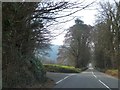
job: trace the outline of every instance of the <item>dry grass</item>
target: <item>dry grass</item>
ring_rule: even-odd
[[[49,79],[42,85],[42,88],[53,88],[55,84],[55,82],[53,80]]]
[[[112,70],[106,70],[105,73],[107,74],[118,78],[118,70],[114,69],[110,69]]]

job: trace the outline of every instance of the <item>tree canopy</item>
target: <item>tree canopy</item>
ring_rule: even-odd
[[[84,24],[84,22],[79,19],[76,19],[75,21],[75,25],[74,25],[68,29],[68,31],[65,37],[65,41],[63,46],[64,46],[65,49],[62,49],[65,51],[64,54],[67,55],[68,60],[71,58],[75,64],[75,67],[86,67],[90,59],[90,31],[92,28],[91,26]],[[63,55],[62,52],[61,54]]]
[[[51,34],[50,30],[48,30],[47,26],[49,26],[48,23],[52,26],[51,22],[56,22],[56,19],[59,18],[66,17],[71,15],[78,11],[79,11],[85,8],[91,4],[83,6],[82,7],[82,3],[72,3],[64,1],[53,2],[44,0],[40,2],[3,2],[2,5],[2,30],[3,28],[2,35],[2,50],[3,62],[2,66],[3,70],[3,87],[7,88],[10,87],[15,87],[18,85],[28,84],[34,80],[34,78],[39,82],[45,81],[42,79],[45,79],[45,71],[43,67],[41,62],[35,56],[36,53],[44,54],[44,53],[49,47],[50,46]],[[60,14],[58,13],[65,10],[66,9],[72,9],[74,8],[78,8],[79,10],[61,16],[57,14]]]
[[[119,51],[120,46],[120,42],[119,37],[120,37],[119,30],[120,32],[120,27],[119,23],[120,17],[119,12],[120,14],[120,2],[114,2],[114,4],[111,4],[108,2],[104,3],[100,3],[100,7],[101,7],[97,21],[97,22],[94,29],[94,36],[95,42],[94,40],[95,46],[95,56],[96,66],[100,68],[118,68],[118,63],[120,55]]]

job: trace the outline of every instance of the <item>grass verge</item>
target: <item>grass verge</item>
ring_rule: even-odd
[[[118,78],[118,70],[114,69],[109,69],[104,72],[107,74]]]
[[[67,73],[80,73],[81,71],[81,69],[73,67],[74,66],[67,66],[54,64],[44,64],[44,66],[46,70],[46,71],[50,72],[54,72]]]
[[[109,75],[120,79],[119,74],[120,74],[120,72],[118,72],[118,69],[100,69],[100,68],[97,68],[97,70],[104,73]],[[118,73],[119,73],[119,74]]]

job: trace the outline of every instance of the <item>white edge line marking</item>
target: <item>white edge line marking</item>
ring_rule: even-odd
[[[60,80],[55,83],[57,84],[61,82],[71,76],[72,76],[74,75],[71,75],[67,76]]]
[[[104,85],[104,86],[110,90],[111,90],[110,87],[109,87],[104,83],[100,80],[98,81]]]

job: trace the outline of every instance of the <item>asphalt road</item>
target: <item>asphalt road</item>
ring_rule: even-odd
[[[118,83],[119,80],[118,79],[111,76],[109,76],[103,73],[96,71],[98,70],[91,69],[89,69],[81,73],[76,74],[76,73],[67,74],[63,73],[54,73],[48,72],[47,75],[49,78],[53,79],[56,83],[54,88],[104,88],[106,90],[119,90],[118,87],[119,86]]]

